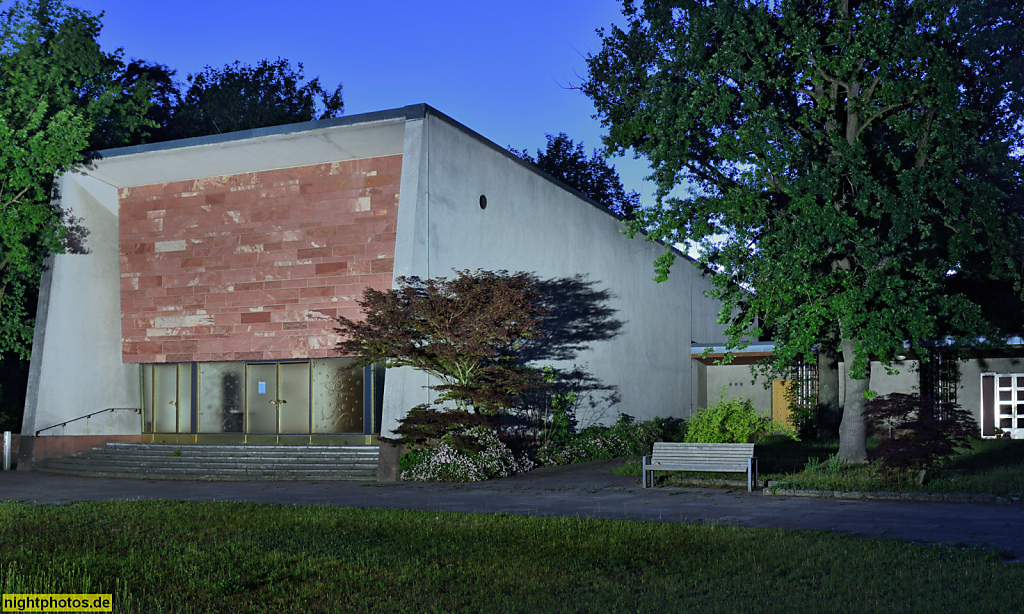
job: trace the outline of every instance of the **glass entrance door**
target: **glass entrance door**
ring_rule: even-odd
[[[189,433],[191,429],[191,365],[169,364],[147,365],[143,372],[143,398],[145,424],[154,432],[171,433]]]
[[[288,434],[310,434],[310,362],[295,362],[293,363],[260,363],[247,365],[247,411],[246,432],[252,434],[271,434],[275,433]]]
[[[303,434],[310,433],[310,362],[300,362],[298,363],[280,363],[278,367],[279,387],[279,433],[286,434]]]
[[[251,433],[277,433],[278,407],[280,403],[278,396],[277,375],[277,363],[247,365],[247,409],[246,432]]]
[[[381,369],[374,378],[369,367],[353,367],[352,357],[245,363],[241,361],[140,365],[140,379],[143,409],[142,434],[158,435],[161,441],[186,442],[187,438],[170,435],[192,435],[195,442],[202,435],[217,435],[207,441],[266,443],[301,442],[332,443],[340,436],[359,435],[372,436],[378,427],[382,392]]]

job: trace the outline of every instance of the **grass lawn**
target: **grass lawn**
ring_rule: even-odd
[[[924,484],[917,484],[917,471],[887,476],[880,474],[875,464],[848,466],[827,462],[828,457],[838,452],[838,443],[823,443],[815,441],[798,442],[773,436],[755,447],[761,478],[776,481],[779,488],[850,491],[878,491],[991,494],[1024,498],[1024,440],[995,439],[978,439],[945,466],[928,472]],[[694,478],[724,478],[734,481],[746,479],[736,474],[714,474],[691,472],[655,473],[664,485],[685,484]],[[615,471],[622,475],[636,475],[639,483],[640,463],[634,459]],[[869,440],[869,450],[877,445],[877,441]]]
[[[221,503],[113,502],[52,506],[0,503],[0,582],[4,593],[113,593],[116,612],[954,612],[1024,611],[1024,567],[1001,562],[997,554],[951,547],[924,546],[816,532],[619,521]]]
[[[1024,441],[1004,439],[977,439],[957,457],[944,466],[928,472],[924,485],[916,484],[917,473],[910,471],[890,476],[880,475],[873,464],[858,466],[840,466],[826,462],[806,464],[812,457],[824,462],[830,452],[813,448],[822,444],[801,445],[795,442],[776,442],[757,449],[759,459],[764,455],[768,459],[765,478],[779,480],[779,487],[790,488],[851,491],[885,491],[953,493],[979,493],[1018,497],[1024,496]],[[795,467],[802,459],[804,467]]]

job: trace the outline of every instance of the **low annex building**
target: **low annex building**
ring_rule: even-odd
[[[909,350],[887,368],[874,359],[870,363],[870,389],[879,396],[894,393],[921,394],[943,402],[955,403],[972,413],[984,438],[999,436],[1024,439],[1024,337],[1007,337],[1002,348],[991,348],[979,343],[976,347],[956,347],[952,338],[923,343],[926,361]],[[772,354],[774,342],[755,342],[741,350],[730,351],[722,344],[691,344],[691,354],[694,360],[695,409],[703,408],[721,398],[750,399],[758,412],[784,421],[788,419],[794,401],[808,408],[814,405],[818,388],[818,366],[814,363],[795,365],[787,375],[768,381],[752,374],[751,366]],[[840,358],[836,365],[840,406],[844,405],[845,385],[845,365]],[[727,353],[731,361],[727,364],[720,364]]]
[[[710,286],[687,261],[677,265],[668,283],[654,284],[651,262],[663,247],[624,237],[620,220],[606,209],[425,104],[393,110],[285,126],[104,151],[98,160],[59,179],[61,206],[87,229],[82,252],[53,257],[41,287],[21,443],[21,467],[48,456],[69,454],[106,442],[376,444],[411,407],[430,400],[427,376],[407,369],[351,368],[352,358],[338,355],[335,317],[361,317],[356,302],[365,288],[388,289],[398,276],[450,277],[459,269],[527,271],[543,279],[576,279],[601,292],[620,327],[606,339],[589,343],[567,361],[583,367],[612,394],[615,404],[595,408],[590,420],[613,420],[619,411],[641,418],[689,415],[698,403],[696,364],[685,348],[692,338],[724,343],[716,318],[719,305],[702,294]]]

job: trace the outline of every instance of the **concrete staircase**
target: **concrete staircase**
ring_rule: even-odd
[[[34,470],[50,473],[92,477],[110,477],[144,479],[210,480],[314,480],[318,481],[337,480],[374,481],[376,477],[379,447],[375,446],[313,446],[111,443],[70,457],[45,459],[35,464]]]

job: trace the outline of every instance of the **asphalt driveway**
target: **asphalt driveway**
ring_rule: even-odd
[[[641,489],[638,478],[614,475],[609,471],[621,462],[599,461],[566,467],[546,468],[515,477],[481,483],[280,482],[268,481],[221,482],[145,480],[59,476],[27,471],[0,472],[0,499],[37,504],[56,504],[83,501],[133,500],[227,501],[301,505],[329,505],[353,507],[529,515],[568,516],[662,522],[712,523],[742,526],[835,531],[871,537],[900,539],[915,542],[982,545],[1003,551],[1009,559],[1024,560],[1024,504],[856,500],[781,496],[726,489],[674,488]]]

